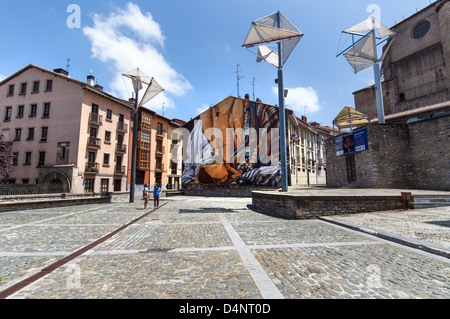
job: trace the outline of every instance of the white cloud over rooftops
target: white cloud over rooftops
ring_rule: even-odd
[[[105,63],[112,63],[112,77],[109,85],[114,94],[123,98],[129,98],[133,87],[127,78],[125,82],[121,74],[139,68],[150,77],[154,77],[159,84],[167,91],[159,95],[153,100],[149,102],[146,106],[153,109],[161,108],[162,104],[167,108],[175,107],[170,95],[183,96],[192,89],[191,84],[168,63],[158,49],[163,47],[166,39],[162,33],[160,25],[155,21],[150,13],[143,13],[139,6],[129,2],[124,9],[118,9],[108,15],[94,14],[93,19],[93,26],[83,28],[83,33],[90,40],[93,57]]]

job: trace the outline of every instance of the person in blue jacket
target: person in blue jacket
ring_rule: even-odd
[[[161,189],[158,184],[155,184],[153,193],[154,199],[154,208],[159,208],[159,200],[161,192]]]

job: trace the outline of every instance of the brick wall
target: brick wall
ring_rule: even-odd
[[[377,124],[368,126],[368,151],[354,154],[356,175],[355,181],[349,182],[347,176],[347,159],[350,155],[335,157],[332,139],[326,141],[328,164],[327,176],[328,186],[333,187],[388,188],[397,188],[443,190],[450,190],[450,164],[449,160],[450,148],[449,139],[450,133],[450,115],[409,124],[391,124],[383,125]]]

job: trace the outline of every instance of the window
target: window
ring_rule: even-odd
[[[28,166],[31,165],[32,156],[32,152],[26,152],[25,155],[25,160],[24,165]]]
[[[28,134],[27,141],[31,141],[34,140],[34,136],[35,128],[28,128]]]
[[[11,120],[12,107],[6,107],[5,116],[4,121],[6,122]]]
[[[43,117],[41,118],[49,118],[50,116],[50,103],[46,103],[44,104],[44,108]]]
[[[115,179],[114,182],[114,192],[120,192],[121,190],[121,186],[122,182],[121,179]]]
[[[99,106],[95,104],[92,104],[92,113],[99,114]]]
[[[22,179],[22,184],[24,185],[28,185],[30,180],[31,179]]]
[[[106,115],[106,119],[111,121],[112,119],[112,110],[108,109],[107,108]]]
[[[47,142],[48,132],[48,127],[42,127],[41,130],[41,138],[40,142]]]
[[[37,111],[37,104],[32,104],[30,107],[30,113],[29,117],[36,117]]]
[[[109,166],[110,162],[110,154],[104,154],[103,165],[105,166]]]
[[[163,125],[161,123],[157,123],[157,134],[160,135],[164,135],[163,129]]]
[[[19,105],[18,108],[17,118],[23,118],[24,112],[24,105]]]
[[[15,130],[15,137],[14,141],[19,141],[21,140],[21,136],[22,130],[23,129],[19,128]]]
[[[9,85],[8,89],[8,93],[7,96],[13,96],[14,94],[15,85]]]
[[[18,164],[19,153],[13,153],[12,162],[11,160],[11,165],[15,166],[19,165]]]
[[[42,151],[40,152],[39,153],[38,166],[44,166],[45,164],[45,154],[47,153]]]
[[[70,144],[69,142],[59,142],[57,145],[57,151],[56,164],[68,164],[69,160],[69,156]]]
[[[84,188],[85,193],[92,193],[94,192],[94,188],[95,180],[93,179],[85,179]]]
[[[40,81],[36,81],[34,82],[33,83],[33,88],[32,93],[39,93],[40,83]]]
[[[48,92],[52,91],[53,87],[53,80],[47,80],[46,87],[46,92]]]
[[[418,39],[426,35],[430,29],[431,25],[431,24],[429,21],[425,20],[418,23],[413,30],[413,38]]]
[[[105,131],[105,143],[111,143],[111,132],[109,131]]]
[[[18,94],[22,95],[25,95],[26,93],[27,87],[27,83],[22,83],[21,86],[20,93]]]
[[[109,179],[102,179],[101,182],[101,192],[109,192]]]

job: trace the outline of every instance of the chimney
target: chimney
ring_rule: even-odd
[[[89,75],[88,77],[87,75],[87,84],[91,86],[94,86],[95,84],[95,77],[93,75]]]
[[[311,126],[316,128],[319,127],[319,123],[315,122],[313,122],[312,121]]]
[[[307,121],[307,117],[306,116],[302,116],[301,120],[305,123],[307,124],[308,122]]]
[[[59,69],[54,69],[54,72],[60,74],[67,76],[69,75],[68,71],[65,70],[61,68],[57,68]]]
[[[95,88],[101,91],[103,91],[103,86],[97,84],[97,85],[94,86]]]

